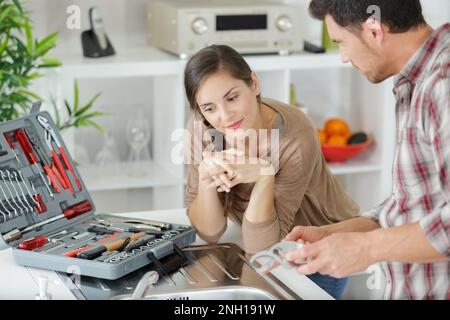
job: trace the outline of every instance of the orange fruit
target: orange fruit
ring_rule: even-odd
[[[347,136],[348,136],[350,132],[349,125],[343,120],[338,118],[334,118],[328,120],[325,125],[325,131],[328,136],[336,135]]]
[[[317,128],[318,136],[319,134],[319,139],[321,144],[325,144],[327,140],[327,135],[324,131],[319,128]]]
[[[330,136],[327,141],[327,145],[338,146],[343,146],[347,145],[347,141],[348,139],[344,136],[336,134],[331,136]]]

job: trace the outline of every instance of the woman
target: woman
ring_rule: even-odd
[[[252,254],[265,249],[283,239],[295,225],[321,226],[353,218],[358,214],[359,208],[347,195],[330,172],[322,155],[316,129],[311,121],[298,109],[274,100],[261,98],[259,80],[240,54],[230,47],[221,45],[214,45],[201,50],[189,60],[186,66],[184,83],[187,97],[194,113],[187,126],[191,136],[186,202],[190,221],[196,228],[200,237],[209,242],[217,242],[226,229],[228,217],[242,225],[244,248],[246,252]],[[331,294],[338,298],[345,284],[345,279],[340,280],[315,274],[311,278]],[[197,154],[203,155],[199,160]]]

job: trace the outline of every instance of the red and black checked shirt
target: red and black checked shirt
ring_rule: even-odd
[[[380,206],[362,215],[377,221],[382,228],[386,228],[419,222],[422,229],[428,240],[436,250],[449,257],[450,201],[450,24],[446,24],[435,30],[426,42],[414,55],[395,79],[394,92],[396,99],[397,144],[393,167],[393,192]],[[450,299],[448,258],[446,262],[428,264],[410,263],[380,263],[387,280],[386,286],[385,299]]]

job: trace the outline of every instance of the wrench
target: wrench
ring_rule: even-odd
[[[30,213],[34,211],[33,207],[29,204],[28,199],[27,199],[21,186],[20,185],[19,180],[18,182],[17,172],[13,171],[13,175],[16,182],[21,192],[22,196],[25,201],[25,202],[28,206],[29,211]],[[33,199],[32,195],[31,198]]]
[[[8,197],[7,197],[5,192],[4,191],[3,187],[2,187],[0,183],[0,190],[1,190],[4,197],[6,201],[10,208],[12,208],[14,211],[14,215],[17,216],[17,210],[13,207],[9,201]],[[9,215],[9,216],[10,221],[13,217],[11,217],[11,210],[7,210]],[[3,203],[2,204],[3,206]]]
[[[9,193],[11,197],[11,200],[20,211],[22,215],[23,214],[22,209],[17,203],[14,198],[14,196],[11,191],[7,184],[7,182],[5,180],[5,175],[4,171],[0,170],[0,175],[5,186]],[[15,217],[17,217],[20,215],[17,212],[17,210],[15,210]]]
[[[30,190],[28,186],[25,182],[24,178],[20,170],[19,169],[18,173],[22,183],[23,183],[29,195],[34,203],[38,206],[39,210],[41,209],[39,202],[35,199]],[[37,193],[34,186],[32,182],[30,180],[30,183],[34,192],[35,197],[37,194]]]
[[[10,183],[12,187],[13,188],[18,200],[18,204],[19,202],[25,210],[26,213],[29,213],[29,211],[28,207],[25,206],[20,195],[17,190],[11,178],[11,172],[10,174],[9,170],[5,170],[7,176]]]

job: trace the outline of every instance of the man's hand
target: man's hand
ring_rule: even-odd
[[[293,228],[291,232],[285,237],[285,240],[305,242],[315,242],[320,240],[328,236],[329,235],[325,230],[323,227],[307,226],[308,227],[302,226],[298,226],[294,228]]]
[[[296,269],[301,274],[309,275],[318,272],[325,275],[329,275],[338,278],[343,278],[353,273],[363,271],[376,262],[372,260],[370,256],[369,243],[366,233],[339,233],[333,234],[313,243],[307,243],[300,249],[288,251],[285,257],[287,261],[299,264],[305,263]]]

